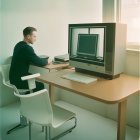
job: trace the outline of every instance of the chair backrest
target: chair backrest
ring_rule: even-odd
[[[38,91],[31,94],[25,95],[21,95],[16,92],[16,91],[14,92],[15,96],[19,97],[21,102],[21,104],[20,111],[22,115],[26,117],[26,118],[32,122],[39,123],[37,124],[47,125],[52,124],[53,114],[52,108],[48,92],[46,89],[44,89],[39,91]]]
[[[11,64],[5,64],[7,65],[2,65],[0,68],[0,72],[2,76],[2,80],[4,85],[9,87],[12,88],[13,88],[13,86],[11,83],[10,85],[9,74]],[[25,77],[29,77],[29,79],[28,78],[26,79],[28,82],[28,84],[30,88],[28,89],[22,89],[17,89],[20,90],[20,92],[24,92],[29,91],[29,89],[30,89],[34,89],[36,87],[35,82],[35,77],[37,77],[41,75],[38,73],[36,74],[34,74],[29,76],[25,76]],[[32,79],[30,77],[34,77]]]
[[[2,76],[2,78],[3,84],[11,88],[12,88],[12,87],[9,80],[9,76],[10,66],[12,65],[8,64],[5,64],[7,65],[2,65],[0,68],[0,72]]]
[[[10,66],[12,65],[9,64],[5,64],[7,65],[2,65],[1,68],[1,72],[3,79],[5,82],[8,81],[9,81],[9,76]]]

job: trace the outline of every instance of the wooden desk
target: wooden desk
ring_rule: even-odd
[[[88,84],[81,83],[74,81],[62,78],[60,77],[64,74],[71,72],[75,72],[74,70],[66,69],[67,70],[63,70],[42,75],[38,78],[37,79],[45,83],[49,84],[49,91],[51,102],[54,103],[54,86],[85,96],[108,104],[118,104],[118,125],[117,136],[117,140],[125,140],[126,122],[126,111],[127,101],[128,97],[132,96],[140,91],[139,82],[139,78],[123,74],[120,75],[120,77],[112,80],[109,80],[94,76],[89,76],[98,78],[99,79],[95,82],[92,82]]]
[[[49,70],[49,72],[53,69],[58,69],[69,68],[69,66],[70,68],[69,63],[65,63],[57,64],[51,64],[53,63],[50,64],[43,67],[44,68]],[[40,67],[39,65],[38,67]],[[32,63],[32,65],[33,65],[33,64]],[[35,64],[35,66],[36,66],[36,65]]]

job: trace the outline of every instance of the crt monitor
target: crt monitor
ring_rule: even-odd
[[[85,57],[94,58],[96,57],[97,50],[98,40],[98,34],[78,34],[77,50],[77,56],[81,57]]]
[[[110,79],[116,78],[117,77],[123,72],[124,68],[125,57],[126,35],[126,27],[128,27],[124,24],[118,23],[82,23],[78,24],[69,24],[69,38],[68,42],[69,50],[69,65],[75,67],[75,71],[80,72],[87,73],[100,76],[106,77]]]

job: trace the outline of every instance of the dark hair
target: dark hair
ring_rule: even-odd
[[[26,27],[23,31],[23,36],[26,37],[27,35],[31,35],[33,31],[37,31],[37,29],[33,27]]]

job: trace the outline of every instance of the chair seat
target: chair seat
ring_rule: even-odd
[[[38,113],[35,117],[33,114],[32,119],[30,117],[30,120],[27,116],[26,118],[30,121],[37,124],[44,126],[48,126],[49,125],[53,127],[54,128],[56,128],[63,124],[69,120],[76,116],[76,114],[74,114],[74,113],[60,107],[55,105],[52,105],[53,115],[53,119],[51,124],[49,123],[47,119],[43,113],[43,112]],[[22,115],[22,112],[21,113]]]
[[[52,126],[55,128],[59,127],[61,125],[71,119],[76,116],[76,114],[67,110],[55,105],[52,105],[53,113],[53,119]]]

